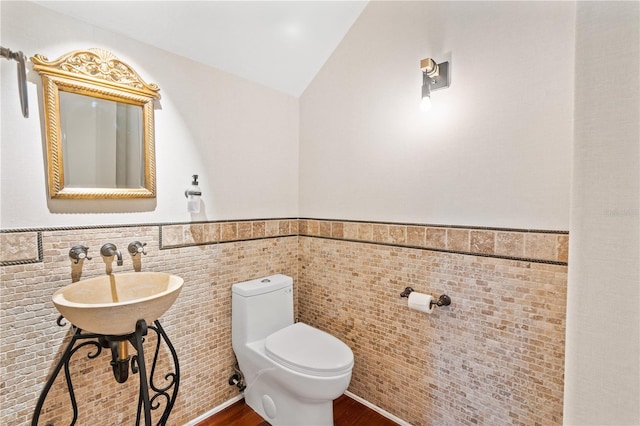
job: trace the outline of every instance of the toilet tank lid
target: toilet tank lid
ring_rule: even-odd
[[[285,287],[292,286],[293,282],[291,277],[281,274],[273,275],[243,282],[237,283],[232,286],[232,293],[237,294],[244,297],[248,297],[276,291]]]

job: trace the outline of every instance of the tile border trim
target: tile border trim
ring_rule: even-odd
[[[568,266],[568,262],[519,257],[503,255],[478,253],[476,252],[452,250],[433,248],[428,248],[404,244],[399,244],[348,239],[318,236],[314,236],[299,234],[298,236],[302,237],[338,241],[344,241],[354,243],[367,244],[399,248],[405,248],[444,253],[456,254],[490,258],[495,258],[516,261],[564,266]]]
[[[36,239],[35,243],[37,247],[37,258],[28,258],[12,260],[7,261],[3,260],[0,260],[0,267],[5,266],[10,266],[27,264],[42,263],[44,258],[43,242],[42,231],[37,231],[29,230],[31,231],[9,232],[11,233],[15,233],[36,232]],[[5,232],[1,232],[4,234]]]
[[[489,227],[479,226],[452,225],[442,224],[435,224],[411,222],[374,221],[362,220],[355,220],[320,218],[313,218],[299,217],[298,221],[306,220],[310,220],[330,222],[357,223],[366,224],[396,225],[405,226],[412,226],[436,228],[468,229],[471,230],[483,230],[509,232],[532,233],[538,233],[568,235],[570,231],[560,230],[550,230],[538,229],[516,228]]]
[[[348,221],[321,219],[299,219],[299,235],[329,238],[413,248],[444,252],[529,261],[533,262],[566,265],[568,261],[568,247],[569,237],[567,231],[524,230],[520,229],[413,224],[386,222]]]
[[[237,242],[241,242],[297,236],[371,244],[393,247],[417,249],[437,252],[497,258],[510,260],[567,266],[568,262],[568,231],[431,224],[353,220],[302,218],[267,218],[255,219],[127,224],[32,228],[0,229],[0,234],[35,232],[37,237],[30,243],[37,247],[38,257],[4,261],[0,260],[0,267],[43,262],[43,232],[96,229],[147,227],[158,227],[159,250]],[[366,235],[359,235],[359,229],[365,230]],[[431,240],[427,239],[429,233],[433,234]]]

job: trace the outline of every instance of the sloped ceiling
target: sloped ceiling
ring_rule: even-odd
[[[348,31],[367,4],[366,0],[351,1],[36,1],[40,5],[97,26],[186,57],[294,96],[300,96]]]

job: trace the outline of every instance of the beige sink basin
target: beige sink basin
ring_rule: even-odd
[[[137,320],[144,319],[149,326],[170,308],[178,296],[184,282],[182,278],[167,273],[153,272],[134,272],[103,276],[82,280],[64,287],[54,293],[53,302],[58,311],[71,323],[85,331],[105,335],[126,335],[134,332]]]

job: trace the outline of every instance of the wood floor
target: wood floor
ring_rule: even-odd
[[[334,426],[397,426],[397,424],[346,395],[343,395],[334,401]],[[241,400],[196,425],[197,426],[269,426],[269,424],[264,420]]]

